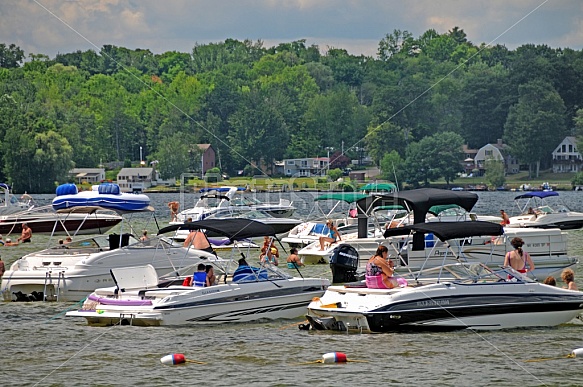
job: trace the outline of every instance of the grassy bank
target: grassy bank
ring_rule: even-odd
[[[230,186],[247,187],[251,190],[266,192],[282,192],[293,190],[319,191],[340,190],[343,183],[359,188],[375,179],[369,179],[365,181],[351,181],[348,177],[344,177],[342,182],[329,182],[324,178],[311,178],[305,177],[295,178],[239,177],[219,182],[207,182],[201,179],[191,179],[185,185],[185,192],[194,192],[206,187]],[[529,185],[533,188],[538,188],[543,182],[547,182],[557,190],[572,190],[571,181],[575,173],[554,174],[547,172],[541,173],[538,178],[529,178],[527,171],[507,176],[505,187],[509,189],[518,189],[524,184]],[[457,186],[466,188],[473,187],[485,186],[486,182],[483,177],[473,177],[469,178],[459,178],[449,184],[449,188]],[[180,192],[180,186],[173,187],[154,187],[146,192]],[[446,188],[447,186],[444,180],[431,182],[432,187]]]

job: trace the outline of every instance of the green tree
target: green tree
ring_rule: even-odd
[[[385,153],[380,163],[382,178],[394,182],[400,190],[405,178],[405,172],[403,168],[404,161],[396,150],[393,150],[389,153]]]
[[[504,185],[506,180],[505,176],[504,165],[503,161],[489,158],[485,162],[485,173],[484,178],[490,188],[496,188]]]
[[[155,154],[156,159],[160,161],[158,165],[158,169],[162,178],[164,179],[177,178],[183,173],[189,171],[191,164],[191,157],[193,159],[200,160],[200,152],[193,154],[189,152],[190,148],[188,138],[189,137],[179,133],[175,133],[160,140],[160,146],[158,150]]]
[[[19,67],[22,62],[24,58],[24,51],[14,44],[7,46],[3,43],[0,43],[0,68],[14,68]]]
[[[511,153],[519,159],[521,163],[529,164],[529,177],[538,177],[541,162],[543,166],[550,165],[551,154],[555,147],[568,133],[565,121],[565,107],[561,98],[551,85],[546,82],[535,80],[519,87],[519,99],[517,104],[513,105],[510,109],[505,127],[505,141],[511,148]]]

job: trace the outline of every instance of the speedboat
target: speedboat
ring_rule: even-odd
[[[268,319],[296,318],[305,313],[306,307],[312,298],[321,296],[329,285],[328,279],[292,277],[272,266],[265,266],[243,280],[234,281],[232,274],[236,265],[230,261],[217,260],[210,262],[218,276],[219,284],[208,287],[195,287],[182,285],[183,281],[180,277],[174,281],[159,281],[151,266],[140,268],[126,268],[130,273],[126,282],[116,271],[111,272],[117,286],[97,289],[89,295],[80,310],[66,312],[66,316],[85,318],[89,325],[105,326],[114,325],[158,326],[191,325],[244,322]]]
[[[150,266],[127,268],[111,272],[115,286],[97,289],[87,297],[81,310],[67,312],[67,316],[84,317],[90,325],[140,325],[145,326],[197,324],[254,321],[260,319],[294,318],[302,315],[311,299],[322,295],[330,283],[328,279],[316,278],[303,278],[299,272],[300,277],[293,277],[266,262],[257,268],[248,267],[250,273],[242,276],[237,274],[237,261],[241,256],[233,254],[230,258],[209,260],[203,263],[213,266],[219,284],[208,287],[184,286],[184,273],[191,274],[194,269],[173,272],[171,276],[163,276],[159,278]],[[207,220],[170,226],[159,231],[170,231],[177,227],[200,230],[204,229],[208,235],[228,235],[231,239],[255,237],[259,235],[276,236],[273,227],[250,220],[241,219]]]
[[[309,324],[306,328],[363,333],[375,333],[397,331],[438,330],[442,331],[468,329],[475,330],[491,330],[534,327],[550,327],[569,322],[583,312],[583,292],[569,290],[539,283],[510,268],[491,269],[483,264],[456,263],[415,273],[408,277],[406,286],[389,289],[370,289],[361,283],[329,287],[323,296],[312,301],[308,307],[307,317]]]
[[[118,184],[108,184],[94,185],[90,191],[78,192],[76,184],[64,184],[57,187],[56,196],[50,205],[38,207],[32,206],[26,210],[0,216],[0,233],[5,234],[18,233],[22,231],[21,225],[27,223],[34,233],[42,233],[74,235],[104,233],[121,222],[122,218],[119,212],[143,209],[149,206],[149,198],[145,195],[137,195],[121,193]]]
[[[0,234],[19,234],[22,230],[22,224],[25,223],[32,229],[33,233],[38,234],[69,235],[81,235],[101,233],[105,233],[122,221],[122,217],[116,212],[106,208],[98,207],[75,207],[63,210],[56,211],[51,204],[46,206],[34,207],[27,210],[0,216]]]
[[[476,263],[480,262],[492,266],[502,265],[507,252],[514,250],[509,242],[515,237],[521,237],[525,243],[525,250],[529,252],[535,265],[534,277],[542,279],[549,275],[558,276],[563,269],[578,264],[578,259],[568,254],[568,233],[558,229],[516,228],[503,228],[497,223],[477,220],[467,221],[427,222],[427,210],[437,205],[456,204],[469,212],[477,201],[477,195],[473,193],[434,189],[422,189],[401,192],[391,195],[381,195],[365,198],[363,203],[359,203],[359,232],[341,236],[343,240],[327,246],[321,251],[318,241],[297,252],[303,263],[307,264],[319,262],[330,263],[333,272],[340,272],[339,277],[333,279],[333,282],[347,282],[352,275],[346,275],[334,267],[339,256],[360,256],[356,267],[348,271],[356,275],[364,270],[368,257],[372,256],[380,245],[388,245],[391,256],[395,261],[397,271],[419,270],[424,267],[432,267],[457,261],[457,256],[466,261]],[[368,216],[375,208],[396,204],[408,208],[416,220],[411,224],[387,228],[375,223],[373,233],[369,222],[376,222]],[[455,247],[456,255],[452,256],[447,249],[447,245]],[[437,240],[438,235],[444,236],[447,243]]]
[[[131,219],[132,214],[147,212],[153,215],[153,208],[148,206],[136,211],[135,201],[125,211],[121,205],[121,195],[115,203],[116,211],[125,213],[118,232],[87,237],[75,238],[71,243],[55,245],[39,251],[28,254],[15,261],[4,274],[1,287],[2,297],[5,301],[78,301],[99,286],[113,284],[109,271],[114,268],[150,264],[161,274],[169,272],[180,266],[198,262],[202,259],[210,259],[216,256],[210,253],[174,245],[171,239],[164,236],[153,237],[141,242],[134,235]],[[77,208],[92,210],[85,202],[68,205],[68,211]],[[57,195],[52,202],[63,203],[61,195]],[[142,206],[149,203],[149,199],[144,194]],[[97,197],[102,190],[97,189],[92,194]],[[75,193],[68,192],[64,196],[71,196]],[[110,192],[111,186],[104,189]],[[109,192],[106,197],[113,195]],[[108,204],[103,201],[102,205]]]
[[[211,215],[216,215],[222,217],[229,217],[233,211],[248,210],[261,210],[275,217],[279,217],[283,218],[292,216],[296,209],[289,200],[281,198],[278,203],[265,203],[253,198],[244,196],[245,189],[241,188],[225,186],[216,188],[204,188],[199,191],[201,195],[192,208],[185,209],[177,214],[177,222],[184,222],[190,219],[194,221],[203,219]]]
[[[0,215],[3,216],[27,210],[35,206],[36,205],[34,201],[31,196],[25,193],[19,198],[14,195],[11,190],[11,186],[5,183],[0,183]]]
[[[320,236],[329,236],[329,230],[326,225],[327,220],[332,220],[334,224],[342,234],[356,231],[357,220],[356,215],[357,211],[355,206],[357,201],[367,196],[367,194],[352,192],[339,192],[320,195],[314,198],[315,204],[310,212],[305,218],[310,220],[299,224],[289,231],[288,235],[282,239],[282,243],[287,243],[289,247],[302,248],[319,239]],[[348,209],[341,214],[336,211],[344,205],[348,205]],[[324,210],[324,203],[333,202],[334,203],[329,210]]]
[[[558,199],[559,193],[555,191],[534,191],[521,194],[514,198],[516,204],[520,211],[520,215],[509,217],[510,223],[507,227],[525,227],[548,228],[559,228],[563,230],[570,230],[583,228],[583,213],[572,211],[564,204],[557,200],[551,198]]]

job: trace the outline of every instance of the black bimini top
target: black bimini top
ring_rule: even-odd
[[[418,216],[424,223],[426,214],[432,206],[453,204],[461,207],[468,211],[472,210],[478,199],[478,195],[474,193],[465,191],[455,191],[432,188],[422,188],[420,189],[410,190],[381,195],[371,195],[358,201],[358,207],[365,209],[366,213],[370,214],[371,210],[379,206],[394,205],[400,205],[413,211],[417,220]]]
[[[387,229],[384,233],[385,237],[397,236],[402,235],[407,235],[411,233],[432,233],[442,241],[458,238],[464,238],[468,237],[489,235],[494,236],[502,235],[504,231],[503,227],[499,224],[490,222],[478,221],[465,221],[463,222],[436,222],[422,223]]]
[[[276,234],[272,226],[253,220],[238,218],[230,219],[208,219],[180,224],[171,225],[163,228],[158,232],[158,235],[178,230],[206,230],[207,237],[218,237],[223,236],[228,237],[231,241],[266,236],[275,236]]]

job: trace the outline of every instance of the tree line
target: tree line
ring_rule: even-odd
[[[512,51],[501,45],[473,44],[458,26],[442,35],[432,29],[415,38],[407,31],[395,30],[380,40],[376,57],[350,55],[342,48],[330,48],[325,52],[300,40],[267,48],[259,41],[227,39],[221,43],[195,44],[190,53],[171,51],[155,55],[149,50],[104,45],[98,53],[92,50],[58,54],[53,58],[37,53],[27,55],[16,45],[0,44],[0,180],[12,183],[16,192],[54,192],[55,184],[66,181],[69,169],[94,167],[112,161],[139,160],[141,148],[147,162],[158,160],[157,167],[165,179],[200,168],[198,143],[210,143],[217,151],[220,170],[231,175],[241,169],[252,175],[271,170],[274,161],[289,158],[324,156],[333,148],[331,168],[358,157],[363,148],[390,180],[421,186],[441,177],[450,182],[460,170],[463,143],[474,149],[502,138],[513,154],[535,174],[551,165],[551,152],[566,135],[578,135],[583,129],[583,52],[571,49],[525,44]]]

